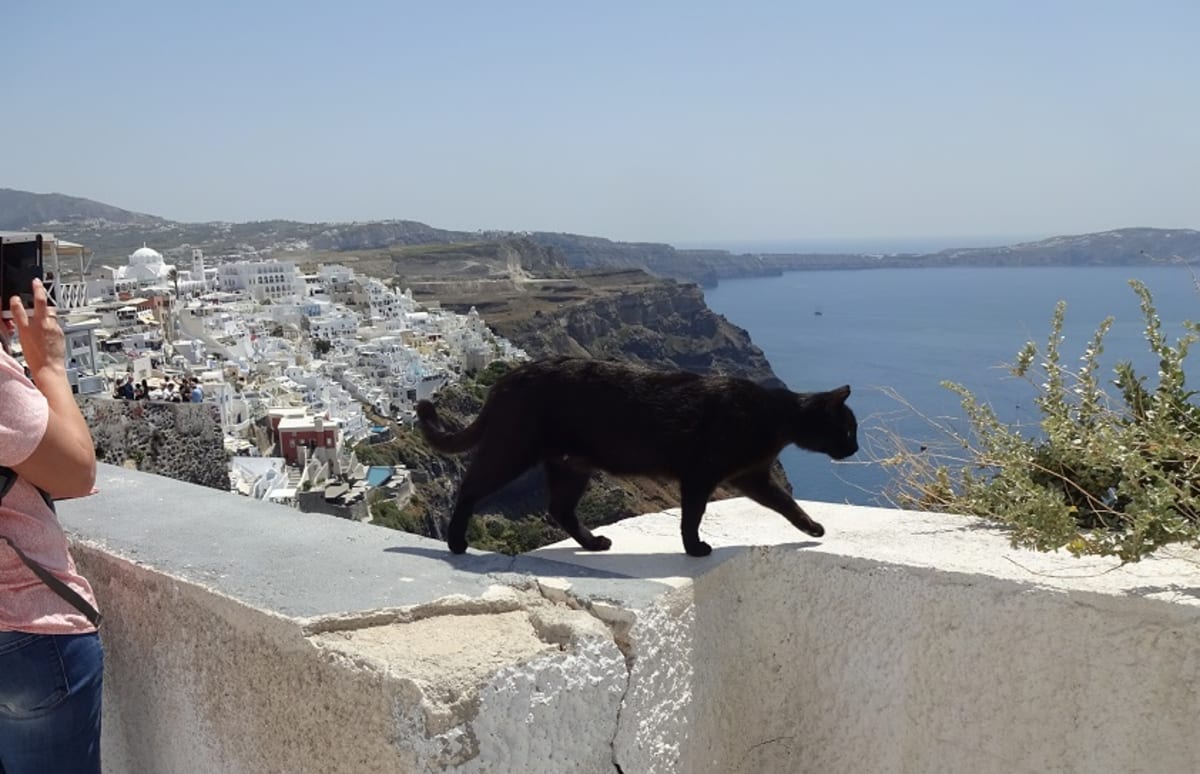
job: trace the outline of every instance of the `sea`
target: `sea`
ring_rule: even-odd
[[[853,390],[848,402],[860,420],[860,452],[848,461],[835,463],[823,456],[789,447],[780,457],[798,499],[886,506],[894,504],[894,471],[882,464],[898,447],[943,449],[948,437],[942,428],[961,433],[969,430],[958,396],[941,385],[945,380],[965,385],[1003,420],[1037,434],[1036,390],[1029,381],[1012,376],[1009,367],[1027,340],[1045,347],[1056,302],[1066,301],[1061,361],[1075,368],[1099,325],[1108,315],[1114,318],[1101,355],[1102,373],[1111,382],[1113,364],[1130,360],[1151,387],[1157,383],[1158,362],[1145,342],[1145,320],[1128,280],[1141,279],[1152,293],[1164,333],[1171,342],[1185,334],[1184,320],[1200,320],[1200,298],[1196,277],[1187,266],[1144,267],[954,268],[789,272],[777,277],[727,280],[704,292],[709,308],[748,331],[754,343],[763,350],[777,375],[794,391],[819,391],[849,384]],[[1200,385],[1200,367],[1193,363],[1186,368],[1192,386]]]

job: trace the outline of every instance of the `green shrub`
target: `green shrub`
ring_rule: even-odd
[[[476,376],[474,381],[480,385],[485,387],[489,387],[493,384],[501,377],[513,369],[518,364],[501,360],[495,360],[488,365]]]
[[[468,543],[474,548],[512,555],[522,554],[553,542],[566,538],[566,534],[539,515],[530,516],[519,519],[508,519],[498,515],[488,514],[479,514],[472,519],[468,527]]]
[[[588,487],[576,508],[576,513],[581,523],[589,528],[605,525],[636,514],[633,508],[633,496],[627,491],[617,486],[605,487],[595,485]]]
[[[403,508],[399,507],[395,501],[386,497],[382,492],[374,491],[368,496],[372,521],[376,525],[421,535],[426,534],[424,520],[419,502],[412,501]]]
[[[960,384],[943,383],[959,395],[970,426],[970,434],[959,434],[942,425],[951,443],[923,446],[916,450],[903,445],[884,463],[897,469],[891,497],[900,506],[977,515],[1009,527],[1014,544],[1046,551],[1065,549],[1075,555],[1109,555],[1133,562],[1173,542],[1200,546],[1200,409],[1185,385],[1184,361],[1200,330],[1194,322],[1185,323],[1187,333],[1172,345],[1166,340],[1148,288],[1138,281],[1129,282],[1141,301],[1147,343],[1158,361],[1157,383],[1151,385],[1126,361],[1115,366],[1113,381],[1101,381],[1099,361],[1112,318],[1101,324],[1074,370],[1063,364],[1060,349],[1065,302],[1058,303],[1044,349],[1030,342],[1019,352],[1011,373],[1028,380],[1035,388],[1040,432],[1032,436],[1000,421],[992,410]]]

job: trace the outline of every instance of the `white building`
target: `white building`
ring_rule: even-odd
[[[327,264],[320,267],[317,275],[321,282],[328,289],[342,289],[349,285],[354,281],[355,275],[355,271],[351,268],[345,266],[333,264]]]
[[[217,288],[218,284],[218,269],[214,267],[206,267],[203,251],[199,249],[193,249],[191,269],[179,272],[178,283],[180,294],[196,295],[206,293]]]
[[[233,456],[230,461],[231,491],[259,500],[268,500],[274,490],[287,485],[286,461],[282,458],[245,457]]]
[[[165,263],[161,253],[145,245],[135,250],[129,257],[127,266],[105,267],[111,274],[111,285],[109,289],[112,293],[135,292],[142,288],[157,286],[169,288],[172,284],[171,276],[176,267]]]
[[[415,305],[411,303],[411,299],[396,293],[382,282],[377,279],[371,278],[362,283],[370,313],[371,319],[393,320],[398,318],[405,312],[415,311]]]
[[[358,316],[347,310],[334,310],[310,319],[309,324],[310,333],[313,338],[322,339],[329,342],[341,342],[346,343],[356,335],[359,323]]]
[[[302,298],[307,294],[304,278],[299,272],[293,261],[261,260],[259,261],[240,261],[225,263],[218,267],[217,275],[220,289],[225,292],[243,291],[251,298],[258,302]]]

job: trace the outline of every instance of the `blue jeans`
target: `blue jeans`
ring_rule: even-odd
[[[98,774],[100,770],[100,729],[103,651],[97,634],[69,635],[38,635],[19,632],[0,632],[0,774]]]

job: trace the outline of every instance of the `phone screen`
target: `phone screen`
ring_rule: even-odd
[[[43,275],[42,256],[42,243],[40,235],[35,239],[10,242],[0,242],[0,308],[0,317],[11,317],[9,310],[9,299],[14,295],[19,296],[23,305],[28,309],[33,309],[32,283],[34,279],[41,279]]]

